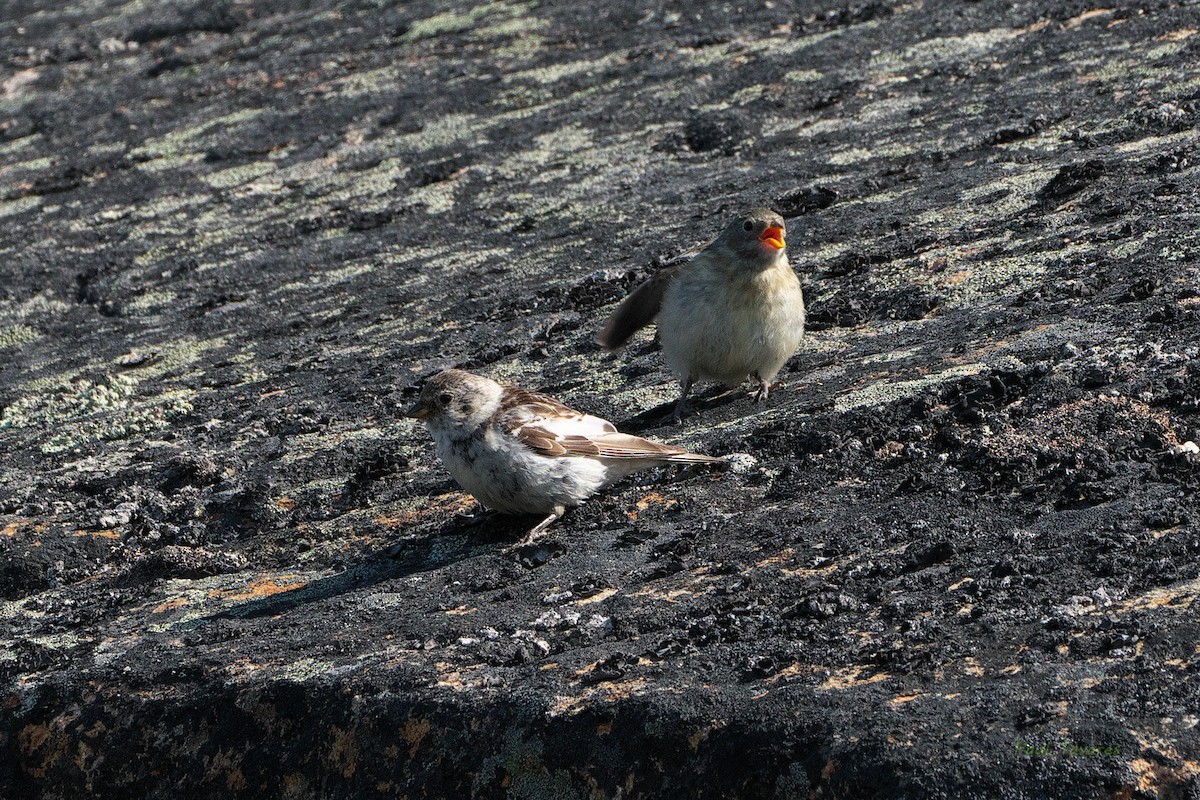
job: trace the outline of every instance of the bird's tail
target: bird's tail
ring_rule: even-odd
[[[724,459],[685,451],[683,452],[675,453],[665,456],[666,460],[676,463],[686,463],[703,464],[724,463]]]
[[[670,280],[677,272],[679,268],[661,269],[645,281],[626,297],[610,316],[602,332],[596,337],[595,341],[609,350],[613,350],[622,346],[639,330],[655,320],[661,308],[665,291]]]

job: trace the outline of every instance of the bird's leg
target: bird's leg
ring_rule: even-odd
[[[685,411],[688,409],[687,399],[694,383],[694,379],[690,374],[682,384],[680,397],[678,399],[674,409],[667,419],[675,424],[680,424]]]
[[[565,512],[565,508],[560,505],[555,508],[548,516],[526,534],[518,544],[522,545],[531,543],[544,534],[553,522],[562,517]]]
[[[755,402],[765,402],[769,395],[771,387],[769,383],[765,380],[756,372],[751,375],[758,383],[758,388],[752,397]]]

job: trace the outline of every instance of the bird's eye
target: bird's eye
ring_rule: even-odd
[[[452,396],[448,393],[443,393],[439,395],[438,400],[439,403],[444,406],[448,406],[452,400]]]
[[[754,225],[752,221],[748,220],[743,223],[743,230],[748,232],[754,230]]]

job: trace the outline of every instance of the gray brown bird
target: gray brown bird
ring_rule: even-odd
[[[551,397],[513,387],[504,387],[490,379],[452,368],[427,379],[417,400],[404,414],[424,422],[431,433],[441,462],[462,487],[488,508],[505,513],[548,515],[527,534],[525,542],[542,533],[569,508],[580,504],[599,489],[635,471],[669,463],[690,464],[722,463],[718,459],[620,432],[606,420],[574,410]]]
[[[686,408],[687,398],[695,381],[709,380],[735,386],[749,377],[757,381],[756,401],[767,399],[772,380],[798,347],[803,335],[805,313],[801,285],[786,256],[783,218],[766,208],[756,208],[733,220],[718,237],[688,262],[661,270],[639,286],[617,307],[596,341],[610,350],[621,347],[638,330],[655,320],[666,363],[680,380],[682,390],[673,415],[678,422]]]

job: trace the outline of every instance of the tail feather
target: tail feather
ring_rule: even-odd
[[[619,459],[650,459],[680,463],[716,463],[722,460],[709,456],[692,453],[674,446],[623,433],[612,433],[587,437],[588,455],[597,455],[601,457]],[[582,450],[577,450],[579,454],[584,454]],[[570,437],[574,439],[583,437]]]
[[[622,346],[639,330],[655,320],[661,308],[666,288],[670,281],[678,272],[679,267],[661,270],[650,277],[625,298],[609,318],[603,330],[596,338],[596,342],[612,351]]]
[[[667,456],[667,460],[678,463],[724,463],[724,459],[705,455],[687,452],[681,452]]]

